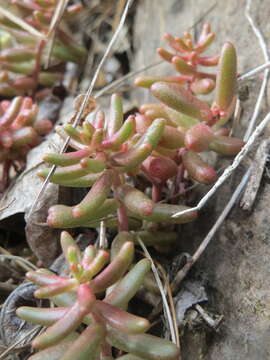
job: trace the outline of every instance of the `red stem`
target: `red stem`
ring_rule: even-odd
[[[152,187],[152,200],[156,203],[160,201],[161,201],[162,195],[161,197],[162,193],[162,189],[163,185],[161,184],[153,184]]]
[[[1,188],[0,190],[2,191],[8,186],[10,178],[9,177],[9,171],[12,163],[11,160],[8,159],[4,161],[3,166],[3,170],[1,184]]]
[[[115,171],[113,181],[114,196],[117,201],[119,202],[119,206],[117,211],[118,225],[118,231],[128,231],[128,218],[127,214],[126,209],[122,204],[117,195],[116,188],[122,184],[122,182],[118,172]]]
[[[43,50],[45,46],[45,40],[40,40],[37,47],[37,51],[35,67],[32,75],[35,83],[35,89],[32,90],[34,91],[37,87],[38,85],[39,75],[41,68],[42,56]]]
[[[118,223],[118,230],[119,232],[124,231],[128,231],[128,218],[125,207],[122,205],[120,205],[117,211]]]

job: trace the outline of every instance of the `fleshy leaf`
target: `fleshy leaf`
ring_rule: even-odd
[[[233,100],[236,91],[237,69],[237,59],[235,47],[231,43],[227,42],[223,46],[218,66],[218,70],[216,82],[216,88],[215,99],[213,107],[218,107],[221,111],[225,112],[230,105]]]
[[[212,115],[211,111],[206,102],[204,102],[194,97],[189,91],[178,85],[160,82],[151,85],[151,90],[152,94],[156,97],[162,102],[173,109],[183,113],[189,116],[194,117],[200,120],[209,122],[208,121],[212,120]]]
[[[143,259],[136,264],[115,286],[111,292],[106,296],[105,301],[110,304],[118,307],[123,309],[127,307],[129,301],[136,293],[140,287],[143,283],[145,275],[150,271],[151,267],[151,262],[147,259]]]
[[[119,253],[105,269],[90,282],[91,287],[95,293],[102,292],[121,278],[131,263],[133,259],[134,253],[134,244],[130,242],[126,242],[122,247]]]
[[[148,330],[150,326],[149,321],[141,317],[136,316],[129,313],[107,303],[102,301],[97,300],[94,307],[96,311],[97,311],[104,317],[108,324],[115,328],[127,333],[134,334],[142,333]]]
[[[217,177],[216,171],[210,166],[202,160],[202,159],[198,154],[198,153],[191,151],[186,151],[182,156],[184,166],[188,173],[191,178],[203,184],[210,184],[214,183]]]
[[[236,155],[241,150],[244,145],[245,144],[243,140],[237,138],[225,136],[215,136],[211,143],[209,145],[209,149],[213,150],[214,151],[223,155],[230,156]]]
[[[156,337],[152,335],[146,334],[127,334],[118,330],[112,328],[108,328],[107,339],[110,344],[122,350],[147,359],[152,360],[174,360],[178,359],[179,354],[179,350],[176,345],[171,342],[167,340]]]

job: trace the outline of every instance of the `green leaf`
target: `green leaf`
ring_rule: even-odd
[[[114,328],[109,328],[107,334],[107,340],[111,345],[116,347],[126,352],[131,353],[140,357],[145,358],[149,360],[177,360],[179,356],[179,350],[176,345],[169,341],[149,334],[127,334],[118,330],[112,329]]]
[[[237,57],[235,47],[230,43],[228,42],[223,45],[221,52],[218,68],[216,83],[216,87],[215,100],[213,106],[217,106],[221,110],[225,112],[232,102],[236,92],[237,78]]]
[[[151,91],[153,95],[161,101],[161,102],[175,110],[187,115],[198,119],[204,121],[210,121],[212,118],[212,114],[210,109],[207,103],[200,100],[194,97],[191,92],[187,90],[181,86],[176,84],[171,84],[162,82],[158,82],[151,86]]]

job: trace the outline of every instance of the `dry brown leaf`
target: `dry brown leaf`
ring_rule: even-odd
[[[45,166],[42,161],[42,158],[45,153],[54,151],[61,146],[62,140],[55,134],[49,136],[46,140],[37,147],[30,151],[27,157],[27,167],[23,172],[11,185],[4,194],[0,203],[0,208],[5,208],[0,214],[0,221],[18,213],[25,213],[26,223],[27,221],[26,234],[29,245],[37,257],[46,265],[50,264],[57,254],[57,249],[56,242],[54,238],[54,232],[47,227],[36,224],[45,222],[48,206],[55,204],[58,200],[58,185],[52,185],[47,188],[39,202],[37,210],[36,208],[29,217],[29,212],[34,200],[38,193],[42,183],[36,174],[39,169]]]
[[[63,140],[56,134],[50,134],[41,144],[33,149],[28,153],[26,169],[13,182],[4,194],[0,202],[0,209],[4,208],[0,213],[0,221],[18,213],[24,213],[26,221],[26,235],[29,246],[44,266],[50,265],[57,255],[58,245],[58,231],[49,228],[46,224],[47,211],[50,206],[59,202],[59,189],[58,185],[50,184],[42,194],[36,207],[33,210],[32,207],[42,185],[42,181],[37,176],[37,171],[46,166],[42,160],[45,153],[54,152],[59,152],[63,144]],[[52,119],[56,117],[60,106],[55,102],[48,101],[40,107],[40,116],[45,116]],[[66,119],[71,110],[73,99],[69,97],[64,103],[59,118],[59,122]]]

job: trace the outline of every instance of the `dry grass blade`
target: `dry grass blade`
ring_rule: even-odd
[[[14,14],[8,10],[3,8],[4,7],[0,6],[0,14],[1,14],[13,22],[20,27],[34,36],[40,39],[44,39],[44,34],[43,34],[27,23],[19,17]]]
[[[227,179],[239,165],[243,159],[251,149],[255,142],[266,126],[270,120],[270,111],[266,116],[256,128],[250,137],[245,145],[235,158],[233,162],[230,166],[226,168],[222,175],[213,186],[199,202],[196,206],[187,210],[182,211],[174,214],[172,217],[177,217],[183,214],[188,213],[194,211],[199,211],[207,202],[213,195],[217,190]]]
[[[169,282],[168,277],[165,271],[161,265],[158,266],[158,267],[163,277],[164,282],[166,289],[167,294],[169,302],[170,310],[172,315],[173,321],[174,329],[176,336],[176,344],[179,348],[180,350],[180,337],[178,329],[177,320],[174,302],[173,299],[172,290]],[[180,360],[181,360],[181,354],[179,359]]]
[[[102,58],[94,74],[86,94],[78,112],[77,113],[74,121],[72,125],[75,129],[80,121],[85,109],[88,102],[91,96],[97,79],[101,69],[103,66],[120,33],[123,26],[125,22],[130,4],[131,4],[132,0],[128,0],[122,15],[121,20],[116,31],[115,32]],[[37,204],[41,195],[45,189],[50,179],[56,168],[56,166],[53,166],[50,171],[41,188],[31,208],[29,215],[30,216]],[[60,153],[63,153],[66,149],[70,140],[69,136],[64,143],[61,149]]]
[[[157,284],[161,294],[165,316],[168,322],[171,335],[172,342],[176,344],[177,344],[177,336],[175,332],[174,324],[172,315],[170,311],[170,308],[168,304],[165,291],[159,276],[158,271],[153,261],[151,256],[143,242],[139,237],[138,241],[144,252],[146,257],[151,261],[151,267]]]
[[[51,20],[48,32],[46,36],[48,38],[50,38],[60,22],[66,8],[69,1],[70,0],[60,0],[57,4],[55,11]]]
[[[251,172],[251,168],[249,168],[242,179],[240,183],[235,190],[231,198],[224,209],[214,225],[209,232],[198,248],[194,254],[187,262],[184,266],[177,274],[174,280],[171,285],[173,292],[177,290],[181,282],[185,277],[191,268],[198,260],[206,248],[229,213],[235,203],[239,197],[247,182],[249,178]]]

